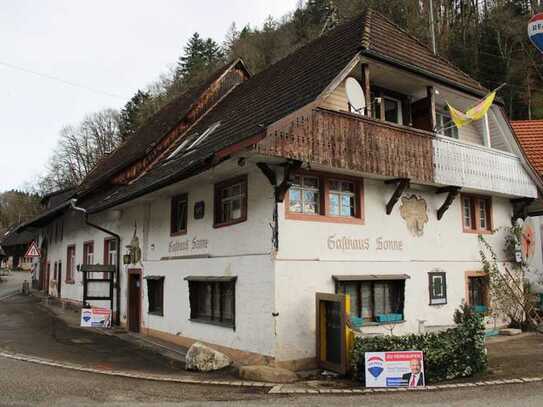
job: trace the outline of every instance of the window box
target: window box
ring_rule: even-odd
[[[188,194],[185,193],[172,198],[171,202],[170,235],[173,236],[177,236],[182,235],[187,233],[188,203]]]
[[[488,234],[492,234],[492,201],[491,197],[478,196],[474,195],[462,194],[461,197],[462,219],[463,225],[463,231],[467,233]]]
[[[231,225],[243,222],[247,220],[247,176],[243,175],[217,184],[215,185],[214,202],[214,227],[217,228]]]
[[[299,171],[292,178],[292,184],[289,190],[285,201],[286,219],[338,223],[355,223],[364,224],[363,209],[363,179],[346,176]]]
[[[236,277],[222,276],[217,277],[211,276],[189,276],[184,279],[188,281],[189,287],[190,315],[191,321],[227,327],[231,328],[235,330],[235,291]]]
[[[384,323],[397,322],[403,321],[403,314],[393,313],[389,313],[391,314],[382,314],[376,315],[376,322],[380,323]]]

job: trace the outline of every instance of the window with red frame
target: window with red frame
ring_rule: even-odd
[[[350,222],[361,223],[363,219],[363,183],[362,179],[341,176],[339,175],[310,173],[302,173],[292,176],[292,184],[288,192],[287,209],[287,218],[302,220],[316,220],[338,222]]]
[[[66,276],[65,281],[68,283],[73,283],[74,281],[75,269],[75,253],[76,249],[75,245],[71,245],[67,247],[67,259]]]
[[[490,197],[486,197],[470,195],[462,195],[462,218],[464,231],[468,232],[481,233],[490,232],[492,229],[492,202]]]
[[[104,265],[116,265],[117,253],[117,240],[109,238],[104,240]],[[108,273],[103,273],[103,278],[105,279],[110,277]]]
[[[85,242],[83,246],[83,264],[87,265],[91,265],[94,264],[94,243],[95,242],[91,241],[89,242]]]

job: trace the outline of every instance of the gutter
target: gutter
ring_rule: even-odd
[[[85,224],[102,232],[114,237],[117,243],[116,268],[115,275],[116,273],[116,282],[115,286],[116,290],[116,324],[120,325],[120,262],[120,255],[121,239],[119,235],[98,225],[91,223],[88,219],[88,213],[86,209],[76,206],[77,199],[71,199],[70,201],[71,209],[84,213]]]

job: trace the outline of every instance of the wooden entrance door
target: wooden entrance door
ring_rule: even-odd
[[[61,294],[62,276],[62,267],[60,261],[58,265],[57,284],[57,297],[60,298],[61,298]]]
[[[129,290],[128,295],[128,329],[133,332],[140,332],[141,312],[141,273],[138,271],[130,271],[128,275],[128,286]]]
[[[345,296],[338,294],[316,293],[316,301],[317,355],[319,367],[340,373],[345,374],[347,370],[347,366],[346,319]]]

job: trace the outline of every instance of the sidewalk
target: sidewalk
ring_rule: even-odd
[[[176,359],[163,356],[149,346],[144,346],[138,338],[125,341],[113,335],[107,335],[95,329],[81,328],[73,323],[80,320],[75,312],[59,308],[56,312],[50,311],[55,308],[42,305],[40,299],[32,296],[26,297],[17,295],[2,301],[0,309],[0,351],[18,355],[22,354],[48,360],[104,371],[120,371],[151,375],[162,375],[170,377],[197,378],[203,380],[238,380],[235,369],[228,369],[207,374],[186,372],[181,357]],[[58,314],[64,314],[61,319]]]

